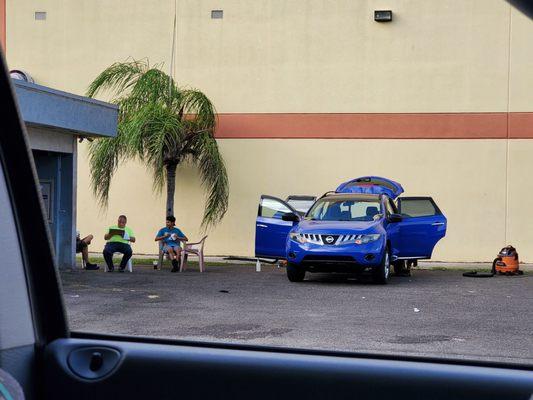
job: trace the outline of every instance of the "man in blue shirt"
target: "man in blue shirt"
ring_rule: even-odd
[[[188,239],[181,230],[174,226],[176,220],[174,216],[168,216],[166,219],[166,227],[159,230],[154,241],[161,241],[161,247],[164,252],[169,254],[173,267],[171,272],[175,272],[179,271],[179,262],[181,254],[181,241],[187,242]]]

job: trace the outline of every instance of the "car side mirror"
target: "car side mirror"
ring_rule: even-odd
[[[296,223],[300,221],[300,217],[297,215],[291,212],[290,212],[283,214],[282,219],[284,221],[289,221],[295,223]]]
[[[390,214],[387,219],[389,221],[387,222],[393,223],[400,222],[404,219],[403,218],[401,214],[397,214],[393,213],[395,214]]]

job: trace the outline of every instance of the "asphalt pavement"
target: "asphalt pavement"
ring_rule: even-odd
[[[392,277],[389,285],[374,285],[368,278],[345,275],[309,274],[303,283],[289,283],[283,268],[263,265],[261,272],[256,272],[254,265],[209,266],[203,274],[191,268],[182,273],[170,273],[168,268],[158,272],[149,267],[136,267],[132,273],[75,270],[61,274],[70,328],[76,331],[162,337],[190,340],[253,344],[284,347],[321,349],[371,353],[400,354],[506,362],[533,365],[533,273],[528,270],[523,276],[484,278],[464,278],[460,270],[414,270],[411,277]]]

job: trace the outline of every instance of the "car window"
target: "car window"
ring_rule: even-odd
[[[372,221],[380,212],[380,204],[378,200],[372,200],[368,201],[364,200],[357,200],[343,199],[339,200],[335,199],[321,199],[309,211],[306,217],[308,219],[326,221]]]
[[[279,201],[274,199],[268,198],[263,198],[260,203],[259,216],[261,217],[270,218],[281,219],[284,214],[287,213],[292,212],[286,205]]]
[[[71,330],[76,331],[298,348],[504,362],[533,365],[531,291],[533,274],[532,184],[527,173],[533,169],[533,23],[503,0],[291,1],[128,0],[71,2],[0,0],[0,38],[28,139]],[[383,215],[398,213],[392,200],[378,201],[378,193],[394,197],[403,190],[400,215],[385,221]],[[507,268],[499,251],[505,245],[515,246],[519,259]],[[289,198],[295,194],[327,194],[316,203]],[[462,274],[471,270],[492,274],[492,279],[472,279]],[[286,221],[281,218],[295,209],[307,216]],[[336,189],[349,182],[353,192],[334,193]]]
[[[32,345],[35,341],[34,330],[25,274],[16,226],[2,166],[2,162],[0,162],[0,208],[0,247],[2,251],[2,259],[0,271],[0,354],[5,350],[27,345]]]
[[[378,186],[382,186],[393,191],[397,188],[394,185],[389,182],[382,179],[377,178],[373,177],[375,178],[362,178],[350,183],[346,186],[346,188],[359,186],[371,186],[375,185]]]
[[[290,205],[297,211],[303,215],[304,214],[310,209],[313,204],[314,204],[315,200],[306,200],[290,199],[286,202]]]
[[[413,217],[431,216],[435,215],[440,214],[436,208],[433,202],[429,199],[412,199],[408,200],[403,198],[400,203],[400,213],[406,216]]]

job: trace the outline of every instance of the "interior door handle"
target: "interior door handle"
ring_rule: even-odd
[[[433,223],[432,226],[436,226],[445,225],[445,223],[443,222],[435,222],[437,223]]]
[[[105,347],[83,347],[71,351],[67,358],[68,365],[72,372],[78,376],[85,379],[99,379],[109,374],[118,364],[121,358],[121,354],[116,349]]]
[[[267,228],[269,226],[262,224],[257,224],[257,227]]]

